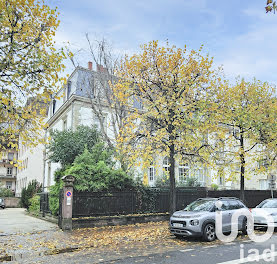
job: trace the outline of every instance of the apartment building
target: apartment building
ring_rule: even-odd
[[[45,146],[42,144],[40,144],[35,147],[31,147],[22,144],[21,137],[19,137],[18,148],[18,160],[19,164],[17,172],[16,189],[15,196],[21,197],[22,189],[27,187],[29,183],[35,180],[42,185],[43,182],[44,164]],[[39,102],[40,107],[47,110],[49,106],[43,102]],[[44,130],[40,132],[40,137],[45,138],[45,132]],[[29,98],[27,104],[33,102],[36,98]],[[38,113],[39,115],[39,110]]]
[[[20,141],[19,144],[18,159],[21,163],[17,171],[16,190],[15,196],[20,197],[21,197],[21,195],[22,189],[27,187],[28,183],[34,180],[42,184],[43,182],[43,175],[44,165],[43,167],[44,162],[45,146],[41,144],[33,148],[30,148],[24,145],[20,144]]]
[[[0,158],[0,187],[9,189],[14,192],[16,191],[16,185],[17,169],[15,166],[17,158],[17,151],[14,149],[8,149],[6,150],[2,150]]]

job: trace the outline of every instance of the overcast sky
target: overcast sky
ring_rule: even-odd
[[[140,45],[153,40],[158,40],[162,42],[168,39],[169,43],[182,47],[186,44],[189,48],[197,49],[204,43],[204,51],[214,57],[216,65],[223,65],[227,77],[231,79],[238,75],[248,79],[255,77],[261,80],[277,84],[277,14],[266,14],[264,8],[266,0],[135,0],[113,0],[50,0],[46,2],[52,6],[57,6],[61,14],[60,17],[61,23],[55,39],[60,46],[65,42],[69,41],[73,50],[77,50],[81,48],[86,49],[85,33],[89,33],[91,39],[106,38],[112,45],[116,52],[131,54],[138,51]],[[86,57],[80,64],[87,66]],[[73,70],[69,66],[68,73]]]

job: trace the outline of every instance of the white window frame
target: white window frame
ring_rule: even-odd
[[[268,190],[269,188],[269,181],[266,179],[260,179],[259,182],[259,186],[260,190]]]
[[[178,174],[179,182],[184,183],[182,182],[186,182],[187,178],[189,178],[190,174],[189,166],[188,163],[182,162],[179,163]]]
[[[13,152],[9,152],[8,155],[8,160],[11,161],[14,159],[14,153]],[[13,157],[10,157],[11,156]]]
[[[6,187],[8,189],[12,189],[12,181],[6,181]],[[10,183],[9,186],[7,183]]]
[[[156,171],[154,166],[150,166],[148,170],[148,173],[149,183],[154,183],[155,179],[155,173]]]
[[[170,167],[169,158],[167,155],[163,160],[163,175],[166,176],[164,175],[169,175],[169,171]]]
[[[205,184],[205,170],[202,168],[197,168],[195,171],[195,178],[197,179],[197,183],[198,181],[201,185],[202,186],[206,185]]]
[[[13,168],[11,167],[7,167],[7,176],[12,176],[13,174]]]

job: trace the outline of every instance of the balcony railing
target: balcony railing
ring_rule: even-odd
[[[10,162],[13,162],[14,165],[16,162],[15,160],[5,159],[0,159],[0,163],[10,164]]]
[[[4,174],[0,174],[0,178],[16,178],[16,175]]]

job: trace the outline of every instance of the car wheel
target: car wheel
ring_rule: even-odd
[[[243,235],[247,235],[248,234],[247,231],[247,218],[245,218],[243,219],[242,228],[242,233]]]
[[[215,226],[214,224],[210,223],[208,224],[206,224],[203,230],[203,237],[204,241],[210,242],[215,240],[216,239]]]

